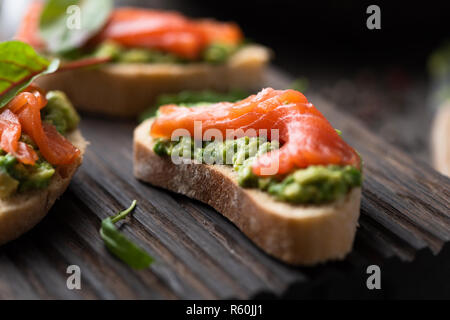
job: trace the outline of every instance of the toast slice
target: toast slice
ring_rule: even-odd
[[[190,164],[174,165],[170,159],[156,155],[153,151],[154,139],[149,135],[152,120],[148,119],[136,128],[134,134],[134,174],[136,178],[156,186],[180,193],[208,204],[230,220],[255,243],[267,253],[287,263],[297,265],[313,265],[327,260],[342,259],[351,251],[356,230],[360,210],[361,188],[354,188],[344,198],[329,204],[321,205],[296,205],[275,201],[268,193],[255,189],[243,189],[237,183],[236,174],[230,166],[222,165]]]
[[[83,155],[87,145],[79,130],[75,130],[67,135],[67,139],[73,143],[81,152],[81,156],[73,163],[69,165],[59,166],[55,168],[56,172],[52,178],[48,187],[41,190],[35,190],[18,194],[6,199],[0,200],[0,245],[17,238],[32,228],[45,216],[56,200],[64,192],[77,169],[81,165]]]
[[[234,88],[249,89],[254,89],[262,84],[266,66],[270,57],[270,51],[264,47],[255,45],[249,45],[237,51],[224,65],[213,65],[205,63],[171,64],[131,64],[121,63],[75,69],[59,72],[39,78],[36,82],[41,87],[47,90],[63,90],[78,110],[113,116],[126,117],[136,116],[150,107],[154,103],[157,96],[163,93],[174,93],[183,90],[197,90],[210,89],[220,91],[226,91]]]

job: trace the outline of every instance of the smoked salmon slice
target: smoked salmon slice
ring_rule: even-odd
[[[229,22],[228,23],[220,22],[210,19],[203,19],[195,22],[197,28],[199,28],[207,45],[216,42],[224,43],[232,45],[236,45],[240,43],[243,39],[243,34],[241,30],[237,24]]]
[[[29,44],[37,50],[41,50],[45,49],[45,44],[39,34],[39,22],[41,13],[43,9],[44,5],[43,1],[35,0],[30,3],[17,32],[15,36],[15,39]]]
[[[31,137],[38,147],[40,152],[45,159],[53,165],[57,165],[70,164],[80,155],[80,151],[61,135],[56,130],[54,126],[46,123],[42,123],[40,110],[46,106],[47,102],[44,91],[34,86],[29,87],[12,99],[0,113],[0,135],[1,133],[0,145],[2,149],[16,156],[19,161],[25,164],[34,164],[38,159],[36,152],[28,145],[20,141],[22,130]]]
[[[195,58],[197,54],[201,49],[203,45],[203,40],[201,32],[183,16],[177,13],[129,8],[121,8],[113,11],[107,23],[93,41],[95,43],[101,42],[107,40],[111,40],[128,47],[142,47],[161,50],[171,52],[180,56],[188,58]]]
[[[0,147],[6,152],[10,153],[16,157],[19,161],[25,164],[34,164],[38,157],[32,148],[23,142],[19,141],[21,134],[21,126],[18,117],[12,112],[6,108],[0,112]]]
[[[189,19],[178,13],[174,12],[167,12],[156,10],[151,10],[131,8],[120,8],[113,11],[106,25],[103,29],[95,38],[94,42],[99,42],[107,40],[112,40],[125,46],[134,47],[142,47],[170,52],[182,57],[189,59],[197,58],[205,46],[214,42],[219,42],[231,44],[238,44],[243,38],[242,33],[237,25],[230,23],[222,23],[211,20],[195,20]]]
[[[202,50],[208,45],[215,42],[237,45],[242,41],[243,35],[239,27],[233,23],[223,23],[208,19],[200,20],[190,19],[176,12],[123,7],[113,10],[105,25],[86,45],[94,45],[107,40],[113,41],[127,47],[135,47],[155,49],[175,54],[183,58],[190,59],[198,58]],[[43,1],[33,1],[25,15],[15,39],[28,43],[39,50],[45,49],[45,45],[38,32],[40,15],[43,8]]]
[[[309,103],[305,96],[296,90],[275,90],[271,88],[266,88],[257,94],[235,103],[226,102],[192,108],[169,105],[160,108],[158,116],[153,123],[150,132],[153,137],[171,138],[177,129],[183,129],[195,138],[195,130],[199,128],[198,124],[201,123],[202,138],[208,129],[218,130],[224,139],[232,137],[257,136],[262,132],[267,134],[268,139],[276,139],[276,133],[281,144],[280,149],[272,151],[257,158],[253,164],[253,171],[256,175],[263,176],[268,172],[272,174],[287,174],[295,168],[304,168],[310,165],[326,165],[330,164],[360,166],[360,159],[356,151],[345,142],[319,110]],[[277,167],[275,172],[266,170],[272,168],[275,163]]]

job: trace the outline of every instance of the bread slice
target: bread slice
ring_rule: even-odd
[[[18,194],[6,199],[0,200],[0,245],[17,238],[24,233],[32,228],[45,216],[56,200],[66,189],[77,168],[79,167],[82,161],[82,157],[87,145],[79,130],[75,130],[66,137],[81,150],[81,155],[76,162],[69,165],[60,166],[56,167],[56,171],[47,188],[40,190],[35,190]]]
[[[113,116],[128,117],[136,116],[151,106],[159,94],[178,92],[182,90],[197,90],[210,89],[220,91],[224,91],[235,88],[248,89],[255,89],[263,83],[264,71],[270,56],[269,50],[264,47],[255,45],[248,45],[236,52],[225,65],[213,65],[205,63],[171,64],[129,64],[123,63],[107,64],[100,66],[82,68],[59,72],[39,78],[36,82],[41,87],[47,90],[61,90],[66,93],[74,105],[80,110]]]
[[[351,250],[356,230],[360,210],[361,188],[354,188],[345,198],[330,204],[320,205],[293,205],[274,200],[268,193],[255,189],[245,189],[238,186],[235,172],[227,165],[186,164],[175,165],[166,157],[161,157],[155,154],[152,149],[154,142],[149,133],[152,119],[144,122],[135,129],[134,136],[134,174],[138,179],[201,201],[210,205],[230,220],[255,243],[267,253],[288,263],[296,265],[311,265],[328,260],[344,258]]]

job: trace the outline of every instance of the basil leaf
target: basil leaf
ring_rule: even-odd
[[[110,252],[133,268],[138,269],[143,269],[148,267],[155,260],[142,249],[126,237],[115,227],[114,223],[125,218],[136,206],[136,200],[134,200],[129,208],[120,212],[115,216],[104,219],[101,225],[100,234],[107,248]]]
[[[39,24],[39,33],[46,43],[48,51],[58,53],[70,50],[81,46],[104,25],[109,16],[113,6],[112,0],[48,0],[41,14]],[[78,6],[79,12],[76,7],[72,11],[70,6]],[[77,21],[79,21],[79,28],[77,28]]]
[[[59,60],[57,59],[50,61],[43,57],[37,54],[35,50],[29,45],[19,41],[8,41],[0,43],[0,108],[4,107],[12,99],[22,90],[38,77],[45,74],[51,73],[57,70],[59,65]]]

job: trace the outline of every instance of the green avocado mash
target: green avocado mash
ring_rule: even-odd
[[[238,46],[221,43],[213,43],[204,49],[202,56],[204,61],[210,63],[214,64],[218,64],[226,62],[230,56],[238,50]]]
[[[93,54],[95,57],[104,58],[111,58],[113,62],[134,63],[175,63],[184,62],[181,58],[169,53],[165,53],[160,51],[142,48],[125,48],[113,42],[107,41],[99,45],[95,50]]]
[[[33,190],[46,188],[55,172],[55,168],[49,163],[42,158],[36,145],[32,139],[23,132],[20,141],[24,142],[31,146],[39,155],[39,159],[35,165],[26,165],[17,161],[14,156],[0,149],[0,198],[5,198],[17,193]],[[63,134],[76,128],[80,120],[78,115],[70,102],[65,95],[65,94],[59,91],[49,91],[47,95],[48,102],[47,106],[42,109],[41,114],[42,121],[53,124],[60,133]]]
[[[54,125],[59,132],[64,135],[65,133],[74,129],[78,126],[80,119],[72,104],[64,93],[60,91],[49,91],[46,96],[48,102],[47,106],[42,109],[41,114],[42,120],[49,123]]]
[[[127,48],[111,41],[105,41],[97,46],[91,54],[95,57],[102,58],[111,58],[113,62],[132,63],[187,63],[189,61],[171,53],[144,48]],[[197,61],[215,64],[225,63],[228,59],[238,48],[240,47],[221,43],[213,43],[204,49],[200,57]],[[71,58],[73,55],[66,55],[65,58]],[[78,60],[81,57],[74,55]]]
[[[26,165],[19,163],[15,157],[10,154],[0,155],[0,197],[5,198],[17,192],[22,192],[34,189],[41,189],[47,187],[55,171],[51,164],[41,159],[37,161],[35,165]]]
[[[361,171],[351,166],[339,166],[335,165],[321,166],[310,166],[304,169],[298,169],[285,177],[259,177],[253,174],[251,166],[256,157],[279,147],[277,143],[254,137],[245,137],[234,140],[227,140],[223,142],[202,142],[201,148],[195,149],[194,142],[190,137],[181,137],[179,141],[173,141],[158,139],[155,143],[153,149],[155,153],[161,156],[177,156],[194,159],[200,162],[210,164],[225,164],[232,165],[237,174],[237,178],[239,185],[245,188],[257,188],[267,192],[272,195],[278,200],[298,204],[314,203],[319,204],[333,201],[347,194],[351,188],[360,186],[362,182],[362,176]]]

